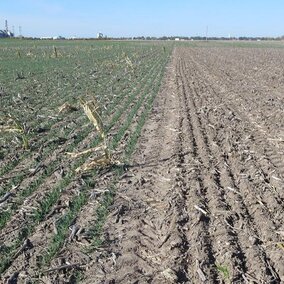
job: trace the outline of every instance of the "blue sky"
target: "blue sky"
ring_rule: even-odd
[[[208,25],[208,36],[265,36],[275,36],[284,35],[284,0],[99,0],[0,0],[0,29],[4,27],[4,22],[7,18],[10,28],[14,27],[16,34],[18,34],[18,27],[22,25],[22,33],[26,36],[52,36],[56,35],[88,37],[93,37],[100,31],[109,36],[148,36],[181,35],[188,36],[205,35]]]

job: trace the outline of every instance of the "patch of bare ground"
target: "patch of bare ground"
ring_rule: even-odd
[[[279,155],[283,148],[279,131],[282,122],[274,125],[271,119],[262,119],[260,113],[269,114],[269,108],[264,105],[265,100],[273,98],[271,94],[267,95],[266,88],[262,82],[259,86],[260,96],[249,100],[242,82],[249,86],[265,74],[255,76],[250,71],[246,78],[236,74],[239,64],[226,66],[222,69],[213,66],[217,62],[210,59],[211,53],[205,49],[175,48],[169,67],[160,92],[156,98],[152,112],[139,141],[128,172],[121,177],[117,185],[118,189],[110,214],[104,227],[103,246],[92,255],[92,260],[87,269],[83,283],[280,283],[284,282],[283,221],[284,206],[283,181],[283,156]],[[266,86],[272,80],[277,80],[274,103],[282,100],[277,88],[284,87],[277,78],[264,81]],[[242,77],[239,83],[229,84],[232,80],[223,69],[229,69],[227,73]],[[281,112],[281,104],[275,103],[274,107],[277,114]],[[250,62],[246,55],[242,55],[242,62]],[[218,54],[214,58],[225,58]],[[268,51],[267,57],[272,56]]]

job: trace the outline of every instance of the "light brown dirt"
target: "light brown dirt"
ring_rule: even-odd
[[[175,49],[161,91],[157,97],[152,113],[145,127],[128,173],[119,181],[117,194],[104,230],[104,246],[94,256],[83,283],[284,283],[284,228],[283,219],[284,207],[283,110],[284,96],[280,70],[273,50],[267,50],[259,57],[263,51],[242,49],[242,53],[233,49],[194,49],[180,47]],[[268,62],[268,76],[259,59],[274,58],[276,67]],[[259,72],[253,72],[250,68],[258,68]]]

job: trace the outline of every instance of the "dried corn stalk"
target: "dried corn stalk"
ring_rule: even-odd
[[[127,56],[125,60],[126,60],[127,65],[133,70],[134,68],[134,66],[132,62],[128,56]]]
[[[72,153],[68,152],[66,153],[72,157],[70,158],[77,158],[83,155],[88,154],[93,152],[97,152],[103,150],[105,150],[105,146],[103,145],[96,147],[80,152],[76,153]]]
[[[58,108],[59,112],[60,113],[64,112],[68,112],[77,111],[78,109],[77,107],[73,106],[68,103],[64,103],[63,105]]]
[[[97,157],[90,161],[85,163],[80,167],[75,170],[77,173],[82,172],[90,171],[91,170],[98,167],[103,167],[108,166],[114,164],[111,159],[106,157],[105,155],[100,155],[102,156]]]
[[[68,153],[72,158],[76,158],[81,156],[85,154],[102,152],[98,156],[87,162],[86,162],[80,167],[76,169],[76,172],[83,172],[91,170],[97,167],[101,167],[116,164],[119,162],[113,160],[108,147],[106,137],[102,120],[100,113],[100,108],[95,98],[90,101],[85,101],[81,99],[80,102],[83,109],[86,115],[93,124],[99,135],[101,142],[99,146],[81,152],[75,153]]]
[[[99,111],[100,109],[96,101],[94,100],[87,102],[81,99],[80,102],[83,109],[85,113],[89,119],[93,124],[96,129],[100,135],[102,140],[105,142],[105,136],[103,124],[101,117],[99,113],[101,111]]]

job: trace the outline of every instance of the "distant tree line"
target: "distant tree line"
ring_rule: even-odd
[[[212,40],[216,41],[221,40],[221,41],[228,40],[252,41],[260,41],[258,40],[265,41],[284,40],[284,34],[283,36],[275,37],[249,37],[245,36],[237,37],[214,37],[196,36],[189,37],[185,36],[170,36],[154,37],[146,36],[128,37],[115,37],[99,38],[101,39],[89,37],[91,38],[69,38],[72,40],[177,40],[175,39],[182,40],[195,40],[204,41],[208,40],[208,41]],[[41,39],[39,38],[29,37],[25,37],[25,39]],[[45,38],[48,39],[53,39],[51,38]]]
[[[203,41],[208,40],[215,40],[213,41],[219,40],[223,41],[224,40],[235,40],[254,41],[261,40],[261,41],[282,40],[284,40],[284,36],[276,37],[249,37],[245,36],[237,37],[213,37],[197,36],[188,37],[186,36],[166,36],[158,37],[142,36],[138,36],[136,37],[127,37],[113,38],[109,37],[108,39],[113,40],[177,40],[175,39],[184,40],[199,40]]]

